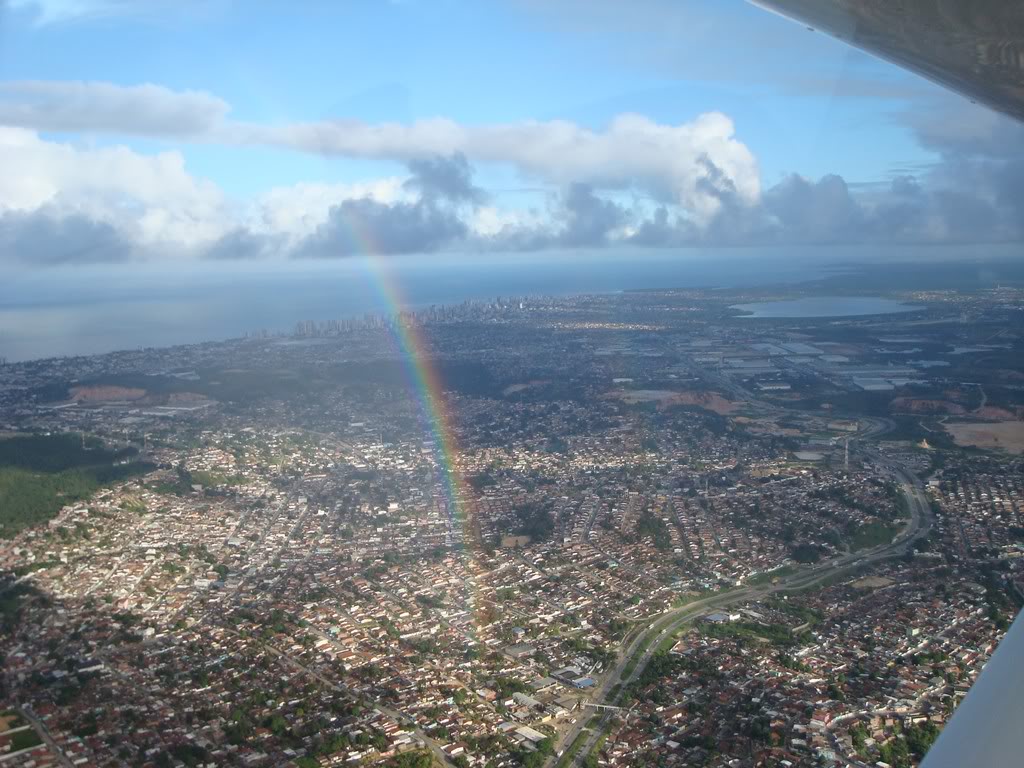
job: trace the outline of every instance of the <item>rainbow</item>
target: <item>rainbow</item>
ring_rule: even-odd
[[[414,322],[405,322],[402,316],[403,309],[408,306],[388,259],[377,245],[372,235],[355,216],[344,214],[351,246],[365,259],[368,281],[378,294],[394,320],[390,325],[396,345],[421,415],[434,447],[434,458],[441,476],[451,533],[461,527],[464,542],[467,534],[469,487],[458,464],[459,450],[451,412],[447,405],[440,373],[429,353],[429,348],[421,330]]]

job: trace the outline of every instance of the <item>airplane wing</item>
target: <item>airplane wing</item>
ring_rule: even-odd
[[[1024,613],[1017,618],[989,661],[922,763],[920,768],[1007,768],[1024,764]]]
[[[965,96],[1024,121],[1024,3],[1017,0],[750,0],[755,4],[792,18],[917,73]]]

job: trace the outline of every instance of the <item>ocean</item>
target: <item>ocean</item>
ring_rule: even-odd
[[[248,262],[189,262],[155,265],[135,264],[9,269],[0,283],[0,357],[12,361],[219,340],[261,331],[289,331],[301,320],[324,321],[393,311],[394,307],[383,295],[379,281],[364,258],[332,261]],[[893,260],[891,248],[780,248],[653,251],[649,250],[552,253],[405,256],[386,258],[386,269],[408,308],[498,297],[583,294],[654,288],[734,288],[795,283],[827,276],[849,264]]]

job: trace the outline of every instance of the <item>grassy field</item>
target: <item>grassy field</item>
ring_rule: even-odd
[[[788,627],[780,624],[761,624],[744,621],[740,621],[724,624],[706,624],[702,626],[703,633],[712,637],[737,639],[756,642],[766,642],[779,646],[788,646],[794,644],[794,639]]]
[[[660,642],[655,651],[657,653],[669,652],[675,645],[686,629],[686,626],[678,628],[664,637]]]
[[[799,570],[799,566],[787,565],[773,570],[756,574],[746,580],[746,584],[756,586],[765,585],[770,583],[776,578],[780,579],[791,575],[795,573]]]
[[[900,526],[881,522],[874,522],[860,527],[850,539],[849,545],[851,553],[890,543],[900,530]]]
[[[636,668],[639,661],[657,635],[652,630],[639,645],[633,655],[628,662],[623,670],[622,679],[625,680],[629,678]]]
[[[222,485],[235,486],[246,484],[247,480],[244,476],[203,470],[195,470],[190,473],[192,482],[208,487],[213,487]]]

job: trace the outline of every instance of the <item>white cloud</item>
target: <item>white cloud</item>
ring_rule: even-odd
[[[0,127],[0,166],[5,170],[0,176],[0,211],[31,212],[44,207],[53,212],[84,215],[94,220],[114,225],[137,241],[153,246],[171,244],[188,248],[217,236],[226,228],[230,212],[221,190],[211,182],[195,178],[187,172],[181,152],[171,152],[143,155],[125,147],[83,148],[70,144],[44,140],[30,130]]]
[[[122,86],[108,83],[18,82],[0,84],[0,123],[38,130],[174,137],[185,140],[282,147],[313,154],[403,161],[462,153],[472,162],[510,165],[524,175],[560,186],[583,182],[598,188],[637,189],[682,206],[699,222],[706,222],[719,210],[721,193],[730,193],[749,205],[757,202],[760,194],[759,169],[752,152],[736,138],[734,124],[727,116],[713,111],[679,125],[662,124],[636,114],[619,115],[604,130],[595,130],[564,120],[518,122],[486,125],[466,125],[440,118],[404,123],[366,123],[358,120],[324,121],[271,126],[227,121],[228,105],[219,98],[203,92],[175,92],[156,85]]]
[[[872,198],[833,175],[816,182],[793,177],[762,194],[756,157],[735,136],[731,119],[713,112],[679,125],[661,124],[640,115],[621,115],[600,131],[566,121],[532,121],[476,126],[438,119],[402,124],[341,121],[263,126],[229,121],[227,103],[207,93],[174,91],[154,85],[124,87],[106,83],[0,82],[0,255],[47,265],[83,259],[284,257],[290,255],[345,256],[366,245],[352,244],[352,228],[362,228],[382,252],[412,252],[464,246],[516,249],[599,246],[618,243],[670,246],[693,243],[978,241],[1019,238],[1024,217],[1022,161],[1009,147],[1019,128],[972,112],[959,121],[920,118],[919,141],[941,153],[943,161],[920,179],[902,178]],[[40,131],[157,136],[240,146],[272,146],[325,155],[403,162],[409,174],[347,184],[307,182],[273,188],[242,201],[230,201],[215,183],[190,174],[181,151],[143,153],[122,145],[100,147],[41,138]],[[502,207],[473,184],[473,165],[502,164],[548,185],[547,207],[540,211]]]
[[[509,164],[527,175],[560,185],[580,182],[603,188],[640,188],[662,199],[675,201],[699,220],[708,220],[720,207],[719,194],[707,185],[725,185],[742,200],[753,205],[760,195],[758,162],[748,148],[735,137],[733,121],[721,113],[707,113],[688,123],[666,126],[639,115],[620,115],[603,131],[594,131],[567,121],[527,122],[481,126],[464,126],[446,119],[423,120],[408,124],[372,124],[355,121],[324,122],[268,127],[249,125],[236,128],[239,141],[280,146],[311,153],[366,158],[406,159],[461,151],[472,161]]]
[[[304,183],[272,188],[258,197],[252,216],[252,228],[258,231],[300,237],[307,236],[327,221],[331,208],[347,200],[367,198],[386,204],[392,204],[401,200],[410,200],[414,197],[403,186],[406,180],[400,177],[388,177],[379,179],[348,184]]]
[[[39,26],[103,19],[118,16],[142,17],[173,11],[181,12],[183,5],[194,6],[197,0],[8,0],[11,7],[32,14],[34,23]]]
[[[126,6],[128,3],[108,0],[9,0],[10,6],[16,9],[24,9],[35,14],[36,23],[42,25],[62,22],[86,16],[105,15],[115,8]]]
[[[481,237],[493,237],[509,231],[526,230],[537,230],[546,225],[547,219],[537,210],[504,209],[491,205],[478,207],[470,216],[467,223],[472,232]]]
[[[162,86],[150,84],[124,86],[100,82],[53,81],[0,81],[0,124],[43,131],[101,133],[184,138],[211,134],[222,123],[229,109],[227,102],[205,92],[195,91],[173,91]]]

